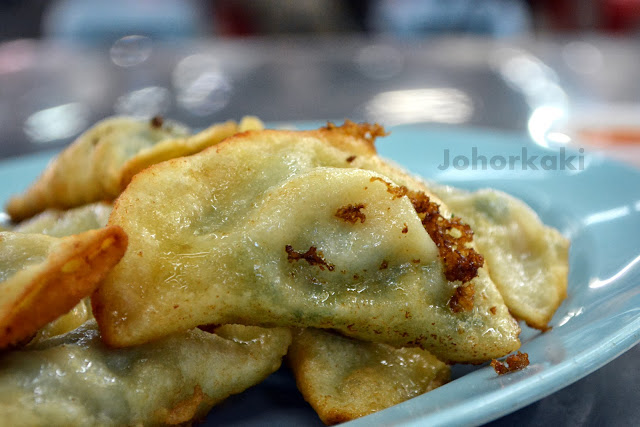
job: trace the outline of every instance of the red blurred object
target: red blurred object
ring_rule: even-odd
[[[555,31],[591,30],[596,29],[616,33],[624,33],[640,30],[640,0],[595,0],[591,1],[577,0],[528,0],[537,17],[538,25],[544,29],[549,29]]]
[[[625,32],[637,29],[640,23],[640,0],[600,0],[601,8],[601,16],[600,27],[608,31],[615,32]]]
[[[219,34],[227,36],[248,36],[256,33],[256,29],[253,24],[254,18],[246,8],[241,4],[236,4],[233,2],[214,2],[214,9],[217,17],[216,22],[219,28]]]

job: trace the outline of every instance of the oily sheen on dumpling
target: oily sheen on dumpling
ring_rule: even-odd
[[[237,132],[262,128],[262,123],[255,117],[245,117],[240,124],[233,121],[216,124],[192,136],[187,128],[177,123],[160,119],[144,120],[131,117],[112,117],[99,122],[81,135],[57,157],[52,161],[40,177],[21,195],[11,198],[6,208],[13,221],[22,221],[48,208],[66,209],[98,201],[111,200],[117,197],[136,173],[148,166],[173,158],[194,154],[209,146],[214,145]]]
[[[175,334],[145,345],[116,350],[108,348],[100,339],[95,321],[90,321],[81,327],[64,335],[46,340],[19,350],[0,355],[0,415],[3,425],[20,426],[92,426],[176,425],[191,422],[203,417],[211,407],[230,396],[262,381],[279,367],[291,341],[291,333],[287,328],[267,329],[234,325],[226,325],[211,333],[196,329]]]
[[[56,237],[62,237],[100,228],[105,227],[113,207],[110,203],[98,202],[63,211],[54,209],[48,209],[31,218],[20,223],[14,227],[12,231],[24,233],[38,233]]]
[[[131,241],[126,255],[91,300],[104,340],[115,347],[142,343],[195,325],[236,323],[249,325],[330,328],[352,337],[400,346],[421,346],[446,361],[478,362],[509,353],[519,347],[519,328],[483,267],[470,282],[474,289],[465,310],[453,310],[451,303],[460,287],[460,281],[448,281],[439,249],[424,228],[411,200],[400,192],[402,184],[416,191],[425,190],[418,182],[378,158],[372,143],[373,127],[350,125],[305,132],[279,131],[250,132],[236,136],[198,155],[169,161],[140,172],[117,201],[109,223],[123,226]]]
[[[490,275],[503,297],[507,306],[516,317],[525,321],[530,326],[544,330],[556,310],[566,296],[568,273],[568,263],[569,241],[556,230],[543,224],[534,211],[521,201],[500,191],[486,189],[474,192],[468,192],[448,187],[437,187],[437,193],[455,214],[459,216],[473,228],[475,242],[488,263]]]
[[[38,233],[56,237],[64,237],[105,227],[112,209],[112,204],[101,202],[95,203],[63,211],[51,209],[42,212],[31,218],[20,223],[12,231],[23,233]],[[39,329],[35,337],[30,341],[31,343],[54,336],[63,334],[76,328],[93,318],[88,297],[81,301],[71,310]]]
[[[63,238],[57,238],[39,234],[29,234],[13,232],[0,232],[0,349],[21,343],[29,339],[42,327],[69,311],[83,299],[91,294],[112,267],[120,260],[126,250],[127,238],[119,226],[111,226],[103,229],[91,231]]]
[[[450,370],[448,366],[426,351],[418,348],[395,348],[385,344],[364,342],[317,329],[308,328],[294,332],[292,344],[287,357],[300,391],[325,424],[331,425],[344,422],[376,412],[400,403],[441,386],[449,380]]]

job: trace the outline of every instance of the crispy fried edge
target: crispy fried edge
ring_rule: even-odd
[[[0,313],[0,348],[8,347],[33,335],[37,330],[73,308],[80,301],[91,294],[110,270],[124,255],[127,245],[127,236],[120,226],[111,226],[98,230],[93,230],[63,239],[45,261],[45,267],[29,280],[16,300],[9,305],[4,313]],[[20,280],[18,273],[7,280]]]

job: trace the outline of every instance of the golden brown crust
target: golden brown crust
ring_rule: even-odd
[[[32,335],[39,329],[70,310],[84,298],[91,294],[110,270],[123,256],[127,246],[127,236],[119,226],[111,226],[100,230],[90,231],[63,239],[46,260],[46,265],[34,276],[29,278],[28,282],[21,287],[21,292],[13,301],[7,302],[0,314],[0,349],[19,342]],[[20,279],[19,272],[6,282]]]

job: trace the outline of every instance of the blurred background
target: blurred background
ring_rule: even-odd
[[[0,158],[62,146],[94,122],[112,114],[128,114],[146,117],[162,114],[197,128],[250,113],[269,121],[351,119],[379,121],[389,125],[405,123],[434,123],[450,126],[476,126],[528,132],[538,143],[546,144],[549,137],[564,140],[569,132],[635,161],[638,133],[629,122],[637,117],[640,92],[636,77],[639,61],[637,43],[640,26],[640,0],[271,0],[138,0],[4,0],[0,2]]]

